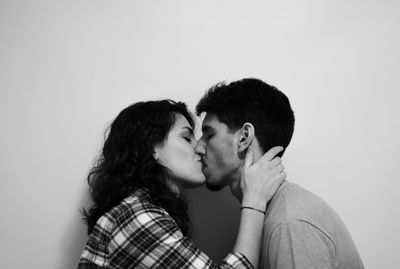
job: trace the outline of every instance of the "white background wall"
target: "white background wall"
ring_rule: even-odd
[[[398,268],[400,232],[399,200],[400,108],[399,94],[400,58],[400,2],[387,0],[227,1],[12,1],[0,0],[0,185],[0,268],[74,268],[87,237],[78,210],[87,203],[85,178],[92,162],[100,147],[104,128],[127,105],[140,100],[170,98],[187,102],[191,108],[210,85],[222,80],[232,80],[250,76],[258,77],[278,87],[289,96],[296,116],[296,127],[294,137],[285,157],[288,178],[321,196],[338,212],[348,227],[359,249],[366,268]],[[225,192],[221,195],[208,193],[201,189],[189,191],[193,213],[196,242],[213,257],[219,258],[231,248],[237,223],[237,203]]]

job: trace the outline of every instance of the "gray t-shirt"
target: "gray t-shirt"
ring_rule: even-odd
[[[333,269],[364,269],[360,256],[354,243],[346,227],[340,218],[328,204],[312,193],[295,184],[285,181],[269,203],[264,227],[263,242],[260,268],[267,269],[290,269],[294,268],[299,269],[322,269],[326,268]]]

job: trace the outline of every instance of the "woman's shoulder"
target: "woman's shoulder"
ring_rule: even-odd
[[[149,192],[145,189],[140,188],[135,190],[131,195],[126,198],[120,203],[108,212],[109,218],[114,220],[116,224],[145,216],[152,218],[160,216],[164,216],[169,217],[169,215],[163,208],[159,206],[154,204],[151,199]]]
[[[121,230],[128,229],[133,231],[150,225],[150,223],[167,226],[171,229],[176,228],[178,229],[176,224],[172,217],[161,207],[152,202],[149,192],[144,189],[137,189],[117,205],[99,219],[94,229],[103,234],[110,236],[121,231]]]

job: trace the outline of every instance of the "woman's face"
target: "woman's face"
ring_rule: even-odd
[[[173,176],[172,180],[173,188],[188,188],[197,187],[205,183],[205,177],[202,170],[201,156],[195,153],[194,147],[198,144],[194,136],[193,130],[189,123],[183,115],[176,113],[175,123],[164,142],[155,148],[155,157],[160,164],[167,168],[172,172]]]

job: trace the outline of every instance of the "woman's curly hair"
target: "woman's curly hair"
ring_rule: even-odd
[[[122,110],[112,123],[108,130],[102,151],[96,163],[91,169],[87,178],[89,184],[91,197],[94,205],[87,209],[83,208],[82,212],[90,234],[99,218],[130,195],[136,188],[144,188],[149,192],[152,202],[166,210],[176,222],[184,235],[188,235],[190,228],[190,223],[187,211],[187,204],[183,197],[172,192],[168,184],[170,172],[167,168],[157,163],[153,155],[155,146],[164,142],[175,122],[176,113],[183,115],[194,128],[194,121],[185,104],[180,102],[175,102],[171,100],[138,102]]]

